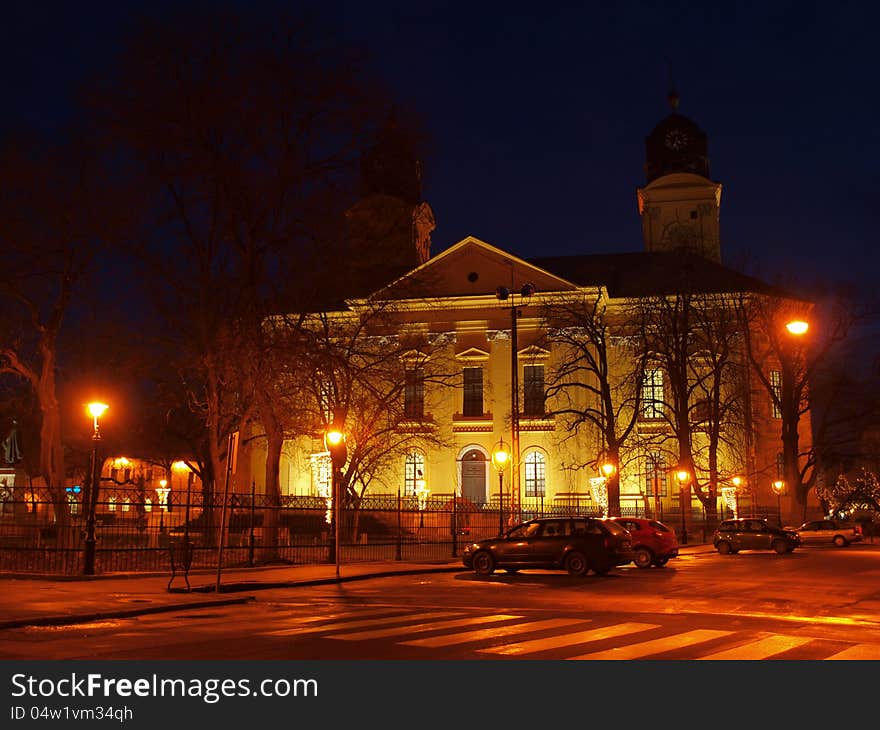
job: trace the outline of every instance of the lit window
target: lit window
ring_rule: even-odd
[[[483,371],[482,367],[468,367],[463,369],[463,416],[470,417],[477,417],[483,415]]]
[[[664,396],[663,377],[663,371],[658,369],[645,370],[642,390],[643,404],[643,416],[647,419],[658,419],[663,417]]]
[[[662,453],[654,452],[646,455],[646,494],[649,496],[666,496],[667,492],[667,470],[665,457]]]
[[[540,497],[546,495],[546,460],[544,454],[538,451],[531,451],[526,454],[525,461],[525,495],[528,497]]]
[[[147,512],[151,512],[152,510],[152,500],[149,498],[145,498],[144,503],[144,511]]]
[[[413,368],[407,370],[405,376],[404,405],[404,414],[406,418],[415,419],[421,419],[424,415],[424,372],[423,368]]]
[[[534,417],[544,417],[545,403],[544,365],[526,365],[523,369],[524,393],[524,415]]]
[[[122,512],[129,512],[130,510],[130,500],[127,496],[123,502],[122,508]]]
[[[70,514],[75,515],[79,513],[79,504],[76,495],[72,493],[68,493],[67,495],[69,506]]]
[[[770,381],[772,394],[771,405],[773,418],[778,419],[782,419],[782,413],[779,404],[781,402],[782,392],[782,384],[781,371],[770,371]]]
[[[108,498],[108,512],[116,512],[117,508],[117,499],[114,495]]]
[[[404,487],[404,494],[410,496],[415,495],[419,480],[424,480],[424,455],[417,451],[413,451],[407,455],[405,464]]]

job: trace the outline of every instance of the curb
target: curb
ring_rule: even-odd
[[[246,597],[163,605],[111,611],[96,611],[88,613],[24,618],[0,621],[0,630],[28,626],[47,626],[68,625],[112,618],[123,618],[158,613],[246,603],[257,599],[253,596]]]
[[[242,581],[220,585],[220,593],[307,586],[324,585],[402,575],[413,575],[430,573],[453,572],[463,572],[467,570],[462,566],[454,567],[448,566],[438,568],[383,571],[358,575],[334,577],[271,582],[267,581]],[[210,593],[215,591],[216,585],[192,587],[191,592]]]

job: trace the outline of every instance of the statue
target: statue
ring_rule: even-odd
[[[20,462],[24,458],[18,441],[17,430],[17,422],[13,419],[12,428],[2,443],[2,457],[4,465],[12,466]]]
[[[436,224],[432,209],[428,203],[423,201],[413,209],[413,221],[414,241],[418,257],[419,264],[425,263],[430,257],[431,238],[430,237],[431,232],[436,228]]]

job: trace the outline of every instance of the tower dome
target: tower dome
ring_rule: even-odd
[[[648,183],[667,174],[683,172],[699,175],[708,179],[710,177],[707,150],[707,135],[692,119],[678,113],[678,96],[674,91],[668,96],[673,112],[658,123],[645,140],[646,151],[645,174]]]

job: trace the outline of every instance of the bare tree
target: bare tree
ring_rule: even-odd
[[[548,377],[546,392],[550,412],[565,421],[567,433],[574,434],[594,430],[599,434],[601,452],[597,457],[615,466],[615,471],[608,479],[608,510],[611,515],[620,515],[620,459],[622,448],[633,432],[638,420],[641,406],[641,383],[647,355],[639,323],[617,316],[610,312],[606,292],[600,290],[593,293],[561,296],[546,307],[544,315],[551,341],[557,353],[557,360]]]
[[[51,144],[45,140],[17,140],[6,147],[1,164],[0,213],[4,254],[4,281],[0,292],[0,374],[11,374],[25,381],[35,394],[41,414],[39,472],[52,492],[57,520],[67,520],[67,503],[64,491],[66,471],[62,435],[62,412],[58,396],[59,349],[63,328],[75,303],[86,295],[85,286],[122,207],[105,182],[100,156],[88,140],[74,133],[68,141]]]
[[[820,306],[781,291],[779,294],[754,295],[744,300],[742,316],[745,323],[746,345],[751,366],[780,420],[785,483],[806,511],[807,493],[815,484],[817,476],[817,444],[811,439],[807,448],[801,448],[800,426],[811,411],[810,385],[824,360],[844,342],[851,328],[860,316],[847,297],[837,296],[824,300]],[[793,321],[805,321],[809,325],[807,331],[796,335],[786,326]]]

